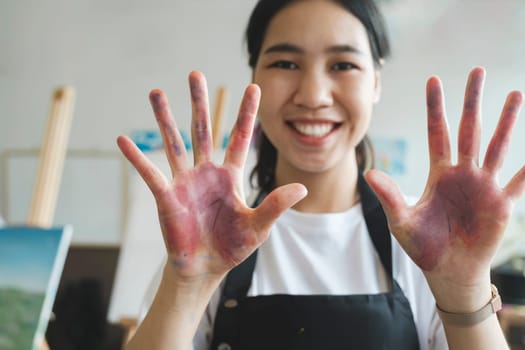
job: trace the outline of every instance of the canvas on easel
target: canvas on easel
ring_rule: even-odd
[[[26,226],[0,228],[0,350],[32,350],[39,349],[44,339],[46,330],[70,243],[72,234],[72,226],[66,226],[46,229]]]

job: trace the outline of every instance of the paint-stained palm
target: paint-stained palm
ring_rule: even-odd
[[[481,124],[481,104],[485,72],[481,67],[472,70],[467,83],[462,117],[460,122],[458,138],[458,164],[452,164],[448,128],[445,115],[442,85],[437,77],[430,78],[427,84],[428,133],[430,161],[429,177],[422,198],[413,206],[406,205],[397,187],[389,177],[377,171],[370,172],[365,176],[378,195],[386,211],[392,232],[417,265],[423,269],[430,283],[456,285],[473,286],[485,279],[490,268],[491,261],[495,254],[511,216],[513,204],[521,195],[525,187],[525,166],[503,187],[499,186],[496,179],[508,149],[511,133],[523,102],[523,93],[516,91],[510,93],[503,107],[499,122],[488,147],[482,165],[478,164]]]
[[[167,98],[161,90],[155,90],[150,93],[150,99],[163,139],[165,150],[173,178],[168,180],[126,136],[120,136],[117,141],[121,151],[136,168],[154,195],[158,210],[159,219],[169,260],[181,278],[189,279],[210,274],[221,276],[245,259],[267,238],[270,226],[279,215],[307,194],[303,185],[292,184],[278,188],[269,195],[258,208],[253,209],[246,206],[242,187],[243,172],[260,95],[259,87],[252,85],[247,88],[240,107],[238,117],[230,137],[223,165],[216,165],[211,161],[212,149],[207,87],[204,77],[200,72],[191,72],[189,79],[192,101],[192,133],[194,165],[190,164],[183,142],[171,113]]]

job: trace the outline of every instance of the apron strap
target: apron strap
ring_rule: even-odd
[[[378,199],[364,178],[361,172],[359,172],[358,179],[358,188],[360,193],[362,209],[368,230],[372,241],[374,245],[384,268],[391,281],[393,280],[392,255],[391,240],[391,236],[386,217]]]

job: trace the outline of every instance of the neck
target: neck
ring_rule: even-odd
[[[295,182],[302,183],[308,190],[308,195],[294,206],[294,209],[302,212],[317,213],[341,212],[347,210],[356,204],[359,200],[359,192],[357,186],[358,170],[356,162],[345,162],[346,165],[336,167],[323,172],[314,173],[301,171],[296,168],[290,169],[291,168],[284,169],[278,162],[276,172],[276,185],[278,186]]]

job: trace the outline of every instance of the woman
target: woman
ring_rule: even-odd
[[[498,349],[507,347],[495,314],[498,298],[490,283],[490,264],[509,219],[513,202],[522,194],[525,184],[525,168],[521,169],[503,189],[494,180],[503,160],[523,98],[520,92],[510,93],[481,168],[478,164],[481,97],[485,70],[474,68],[468,79],[458,141],[458,164],[452,165],[441,83],[436,76],[428,79],[427,94],[430,170],[425,192],[416,204],[408,205],[397,187],[386,175],[374,170],[361,174],[368,159],[365,137],[375,103],[380,99],[380,67],[389,50],[379,13],[371,1],[298,0],[294,1],[260,0],[251,16],[247,36],[254,83],[246,88],[222,167],[210,162],[212,146],[206,85],[203,75],[193,71],[189,78],[193,108],[192,133],[195,167],[191,167],[164,94],[156,89],[149,95],[163,138],[173,177],[169,182],[126,137],[118,137],[118,146],[142,176],[155,196],[168,257],[158,292],[147,316],[127,348],[180,349],[194,348],[243,349],[419,349]],[[242,190],[244,166],[256,113],[263,131],[255,174],[261,191],[253,210],[245,204]]]

